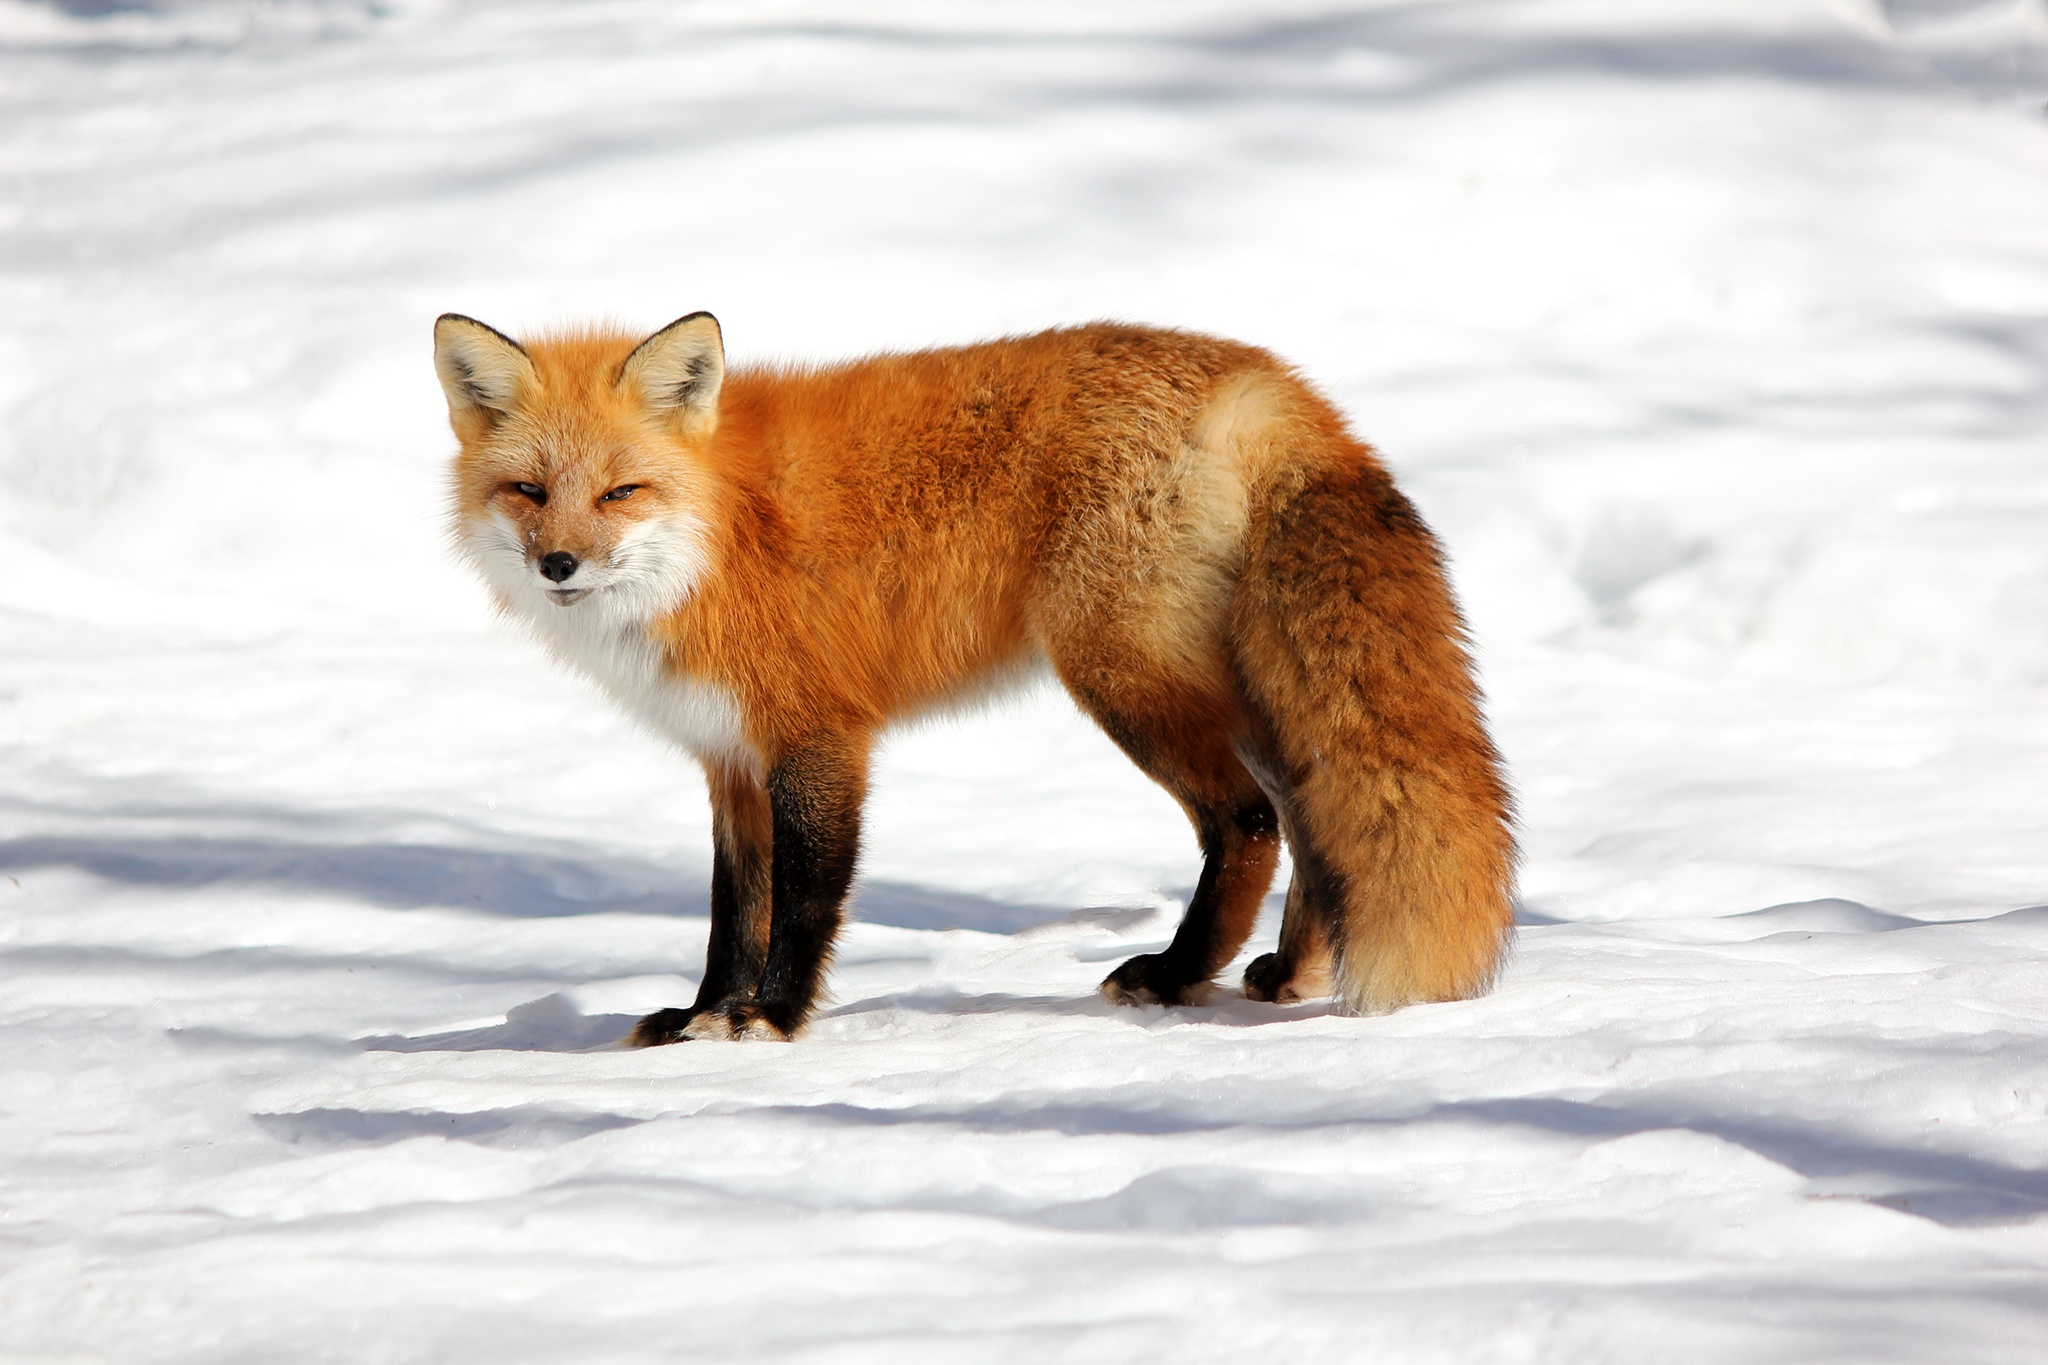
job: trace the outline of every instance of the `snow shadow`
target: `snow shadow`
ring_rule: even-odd
[[[420,1137],[439,1137],[495,1147],[525,1148],[557,1146],[604,1131],[633,1126],[647,1120],[608,1113],[567,1114],[538,1108],[521,1107],[469,1112],[415,1111],[386,1111],[322,1108],[286,1113],[260,1113],[251,1116],[252,1122],[276,1139],[291,1145],[325,1149],[382,1146]]]
[[[640,1016],[629,1014],[582,1015],[560,992],[509,1009],[504,1023],[426,1035],[377,1035],[358,1039],[356,1045],[366,1051],[415,1052],[456,1051],[515,1051],[586,1052],[615,1050]]]
[[[1281,113],[1300,118],[1412,107],[1498,89],[1576,81],[1688,82],[1747,81],[1866,91],[1957,87],[1990,96],[2048,84],[2041,50],[1993,46],[1944,54],[1935,71],[1926,55],[1849,28],[1743,34],[1702,24],[1598,35],[1546,34],[1488,19],[1489,6],[1405,4],[1356,13],[1084,33],[1029,22],[987,23],[703,21],[692,29],[699,47],[772,50],[782,44],[911,57],[939,72],[982,69],[986,80],[912,80],[872,93],[770,86],[715,93],[694,87],[632,108],[632,117],[552,118],[491,150],[465,146],[466,156],[429,165],[403,158],[335,180],[272,190],[261,206],[216,207],[170,223],[159,217],[124,238],[123,249],[141,256],[220,238],[229,225],[315,218],[354,211],[365,202],[434,204],[617,163],[778,143],[817,133],[840,135],[859,128],[1079,118],[1134,109],[1179,113]],[[151,0],[52,0],[79,19],[126,17],[71,50],[74,60],[96,61],[139,44],[202,51],[235,47],[243,30]],[[351,41],[384,21],[374,6],[356,22],[259,25],[273,44]],[[68,260],[73,245],[60,235],[23,232],[12,246],[22,260]],[[1122,184],[1114,201],[1131,207],[1148,197],[1144,187]],[[281,7],[246,6],[254,21]],[[1090,78],[1107,58],[1118,74]]]
[[[704,918],[709,915],[708,872],[698,876],[616,851],[555,841],[539,848],[513,849],[347,838],[347,827],[338,823],[296,835],[216,837],[199,833],[28,837],[0,841],[0,873],[66,866],[111,881],[164,888],[243,887],[343,897],[390,909],[458,908],[511,918],[547,918],[604,913]],[[920,930],[961,928],[1006,935],[1059,917],[1056,908],[1001,902],[973,894],[903,882],[859,880],[854,889],[850,913],[861,922]],[[272,823],[313,824],[309,818],[272,815]]]
[[[541,963],[514,963],[497,967],[449,962],[424,953],[313,951],[292,948],[260,946],[225,948],[195,953],[111,945],[27,945],[0,948],[0,957],[9,965],[52,973],[67,972],[101,973],[124,968],[167,975],[172,980],[186,981],[274,974],[298,976],[321,972],[346,973],[367,970],[392,973],[413,981],[457,986],[504,982],[556,982],[571,986],[588,980],[588,972],[567,970]],[[653,959],[621,966],[645,975],[673,969],[673,961]]]
[[[543,850],[513,851],[445,844],[346,839],[347,830],[339,826],[326,836],[218,837],[202,834],[157,834],[31,837],[0,841],[0,872],[65,866],[108,880],[163,888],[256,887],[305,894],[335,895],[387,908],[461,907],[509,917],[530,918],[596,913],[707,915],[708,887],[685,881],[672,869],[606,851],[557,844]]]
[[[1324,80],[1353,99],[1387,102],[1452,96],[1493,84],[1600,77],[1656,81],[1707,80],[1742,77],[1827,86],[1888,88],[1919,83],[1918,69],[1891,49],[1844,28],[1836,33],[1792,30],[1777,34],[1737,33],[1703,26],[1665,27],[1652,32],[1575,35],[1533,33],[1472,21],[1468,7],[1455,7],[1449,15],[1436,7],[1414,4],[1358,13],[1284,19],[1222,28],[1179,40],[1188,50],[1231,58],[1236,80],[1214,83],[1237,94],[1286,83],[1269,93],[1283,95],[1302,87],[1302,66],[1327,68],[1330,54],[1351,51],[1379,52],[1404,58],[1412,65],[1402,75],[1376,73],[1370,82]]]
[[[161,0],[44,0],[50,7],[77,18],[100,18],[123,13],[153,13],[164,7]]]
[[[1230,1028],[1254,1028],[1338,1015],[1337,1002],[1322,999],[1282,1005],[1246,999],[1228,980],[1213,983],[1205,1000],[1172,1008],[1156,1005],[1136,1007],[1110,1003],[1091,988],[1065,994],[1025,994],[996,991],[971,992],[935,987],[853,1001],[821,1012],[819,1019],[840,1019],[878,1012],[897,1011],[930,1015],[1013,1015],[1055,1018],[1110,1018],[1151,1026],[1210,1026]],[[1132,948],[1118,955],[1119,959],[1139,950]]]
[[[1811,1198],[1859,1200],[1955,1228],[2020,1223],[2048,1215],[2048,1170],[2013,1166],[1970,1156],[1880,1143],[1792,1119],[1766,1119],[1627,1104],[1611,1105],[1544,1097],[1458,1101],[1399,1116],[1324,1111],[1291,1119],[1253,1114],[1250,1106],[1222,1105],[1154,1085],[1097,1102],[1045,1102],[1042,1096],[1018,1095],[962,1105],[928,1104],[884,1108],[842,1103],[779,1106],[755,1112],[822,1126],[876,1127],[922,1125],[998,1134],[1038,1132],[1075,1136],[1173,1136],[1230,1131],[1238,1133],[1392,1129],[1443,1122],[1538,1129],[1573,1137],[1604,1140],[1662,1131],[1692,1132],[1738,1146],[1807,1178]],[[1111,1201],[1072,1213],[1076,1227],[1126,1216]]]
[[[1921,63],[1906,60],[1896,47],[1852,30],[1740,33],[1700,25],[1582,36],[1531,32],[1474,14],[1487,6],[1405,4],[1357,12],[1214,24],[1085,32],[1021,21],[967,25],[854,19],[836,21],[708,18],[694,26],[694,40],[702,46],[787,43],[907,50],[964,61],[999,54],[1023,72],[1037,69],[1031,58],[1068,70],[1070,53],[1119,49],[1146,56],[1154,78],[1134,86],[1062,79],[1043,92],[1046,100],[1137,99],[1161,103],[1265,97],[1339,96],[1379,102],[1453,96],[1480,85],[1589,76],[1668,81],[1744,77],[1848,87],[1890,87],[1921,83]],[[80,20],[130,15],[156,17],[156,43],[175,33],[188,48],[231,47],[240,34],[162,0],[43,0],[51,7]],[[2014,54],[1994,49],[1957,53],[1942,75],[2002,89],[2013,81]],[[692,136],[718,131],[754,136],[789,130],[792,114],[785,94],[780,120],[695,119]],[[1366,81],[1332,71],[1331,55],[1359,51],[1405,58],[1402,68],[1372,68]],[[276,29],[272,41],[328,41],[369,27],[305,24]],[[798,107],[819,119],[857,113],[838,101],[817,98]],[[136,35],[109,28],[94,48],[117,50],[136,41]],[[244,7],[252,18],[294,6],[259,2]],[[373,24],[381,15],[375,6],[364,7]]]
[[[856,879],[849,903],[849,917],[854,921],[913,930],[968,929],[1007,936],[1062,920],[1063,911],[1047,905],[1002,903],[981,896],[903,882]]]
[[[1824,898],[1815,900],[1786,903],[1726,917],[1729,923],[1766,929],[1772,932],[1831,933],[1880,933],[1927,926],[1928,922],[1882,911],[1855,901],[1839,898]]]
[[[1552,1098],[1520,1098],[1453,1103],[1431,1111],[1433,1116],[1475,1118],[1581,1136],[1620,1137],[1655,1131],[1689,1131],[1733,1143],[1813,1181],[1815,1197],[1859,1199],[1951,1227],[2021,1223],[2048,1214],[2048,1169],[2015,1167],[1962,1154],[1880,1144],[1844,1132],[1782,1120],[1661,1110],[1651,1105],[1606,1105]]]
[[[1069,1232],[1138,1231],[1181,1232],[1244,1227],[1315,1227],[1358,1222],[1372,1213],[1362,1201],[1332,1191],[1327,1182],[1314,1177],[1248,1172],[1223,1168],[1188,1166],[1145,1173],[1111,1195],[1050,1205],[1011,1218]]]
[[[1043,995],[937,990],[877,996],[821,1011],[819,1020],[841,1019],[888,1011],[946,1015],[1020,1015],[1053,1018],[1114,1017],[1185,1026],[1258,1027],[1333,1015],[1335,1004],[1322,1000],[1282,1006],[1247,1000],[1219,986],[1211,1003],[1177,1008],[1149,1007],[1137,1011],[1107,1002],[1094,992]],[[418,1035],[371,1035],[355,1039],[352,1046],[363,1050],[410,1053],[500,1051],[583,1053],[620,1050],[624,1036],[641,1017],[636,1014],[583,1014],[560,992],[510,1008],[503,1023]]]
[[[1518,899],[1513,906],[1513,917],[1516,927],[1538,927],[1559,925],[1570,922],[1540,910]]]

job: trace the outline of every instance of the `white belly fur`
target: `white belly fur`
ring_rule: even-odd
[[[547,605],[532,619],[552,653],[593,680],[633,717],[691,753],[705,759],[751,758],[738,706],[728,692],[715,684],[676,676],[665,669],[659,652],[641,622],[607,619],[611,613],[585,611],[599,603],[590,601],[564,608]]]

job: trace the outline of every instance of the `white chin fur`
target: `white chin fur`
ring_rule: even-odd
[[[680,518],[644,522],[625,536],[604,561],[585,560],[569,581],[559,585],[545,579],[526,558],[526,547],[517,529],[499,514],[465,520],[460,534],[464,553],[514,614],[533,621],[565,604],[585,603],[612,628],[642,627],[683,602],[708,565],[698,527]]]
[[[467,519],[461,527],[461,548],[511,613],[528,624],[557,658],[593,679],[632,715],[700,757],[749,757],[736,704],[721,687],[672,673],[647,631],[649,624],[683,602],[709,565],[699,527],[679,518],[645,522],[622,539],[604,563],[586,561],[566,585],[553,585],[528,563],[519,531],[499,515]]]

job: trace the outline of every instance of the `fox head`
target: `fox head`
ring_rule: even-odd
[[[712,315],[698,311],[641,340],[610,331],[554,335],[525,346],[471,318],[446,313],[435,324],[435,360],[460,448],[453,470],[454,536],[508,610],[522,614],[567,610],[643,622],[681,601],[706,567],[706,529],[712,522],[714,496],[703,455],[716,427],[724,364],[720,329]]]

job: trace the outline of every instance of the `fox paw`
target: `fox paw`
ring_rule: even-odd
[[[1272,1003],[1278,1003],[1280,992],[1285,989],[1291,973],[1277,953],[1267,953],[1256,958],[1246,966],[1242,983],[1243,994],[1250,1000]]]
[[[1243,993],[1248,999],[1271,1003],[1290,1004],[1328,994],[1333,986],[1333,979],[1327,967],[1307,969],[1288,962],[1277,953],[1268,953],[1254,959],[1246,968],[1242,984]]]
[[[1202,1003],[1213,991],[1206,980],[1188,981],[1169,967],[1163,954],[1143,954],[1128,960],[1111,973],[1100,985],[1099,993],[1112,1003],[1131,1006],[1159,1005],[1176,1006]]]
[[[764,1018],[753,1003],[733,1002],[698,1014],[685,1029],[686,1036],[696,1039],[717,1040],[789,1041],[793,1035]]]
[[[671,1044],[686,1040],[690,1035],[688,1028],[696,1013],[693,1009],[665,1008],[642,1018],[625,1037],[624,1044],[629,1047],[641,1048]]]
[[[665,1009],[649,1015],[639,1021],[624,1041],[628,1047],[651,1047],[693,1040],[751,1040],[788,1041],[791,1035],[759,1016],[750,1004],[733,1002],[707,1008]]]

